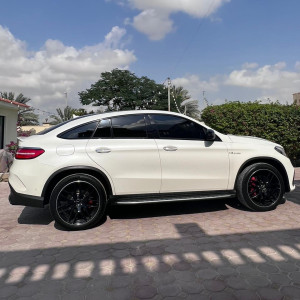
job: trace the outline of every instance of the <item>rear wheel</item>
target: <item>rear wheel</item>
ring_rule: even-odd
[[[92,176],[87,174],[83,174],[74,174],[66,177],[59,181],[53,190],[50,199],[50,210],[55,221],[64,227],[73,230],[80,230],[89,228],[96,224],[104,214],[106,206],[107,198],[104,186],[102,184],[99,180]]]
[[[239,176],[237,182],[237,193],[239,201],[244,205],[252,210],[259,211],[267,211],[276,208],[278,204],[282,203],[282,200],[284,192],[284,184],[283,179],[281,175],[275,167],[266,163],[256,163],[249,166],[244,169]]]

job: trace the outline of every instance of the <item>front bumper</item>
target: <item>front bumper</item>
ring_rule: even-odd
[[[9,200],[10,204],[14,205],[18,205],[36,207],[43,208],[44,206],[44,197],[40,197],[22,194],[16,192],[10,184],[9,184],[11,193],[10,191]]]

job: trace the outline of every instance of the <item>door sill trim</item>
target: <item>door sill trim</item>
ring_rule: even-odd
[[[130,195],[110,196],[110,204],[125,205],[143,204],[158,203],[174,202],[189,201],[196,201],[203,200],[218,199],[231,198],[236,196],[236,192],[233,190],[228,190],[224,191],[218,191],[200,192],[178,193],[169,193],[147,194]]]

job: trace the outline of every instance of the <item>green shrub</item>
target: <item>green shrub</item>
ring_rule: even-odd
[[[295,105],[282,105],[278,103],[266,104],[262,104],[257,101],[255,102],[242,103],[240,102],[231,102],[221,105],[213,106],[209,106],[202,111],[202,120],[209,126],[224,134],[228,134],[254,136],[266,139],[282,145],[286,151],[291,160],[295,161],[300,156],[300,107]]]

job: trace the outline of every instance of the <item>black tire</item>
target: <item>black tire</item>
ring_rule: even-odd
[[[67,176],[58,182],[51,193],[49,204],[50,204],[50,210],[53,217],[56,222],[65,228],[72,230],[81,230],[89,228],[97,224],[105,212],[107,201],[107,197],[105,189],[101,182],[91,175],[80,173]]]
[[[242,171],[238,177],[236,185],[237,195],[240,202],[245,206],[252,210],[257,211],[267,211],[272,210],[276,208],[278,204],[282,203],[282,200],[284,192],[284,182],[282,176],[276,168],[266,163],[256,163],[247,167]]]

